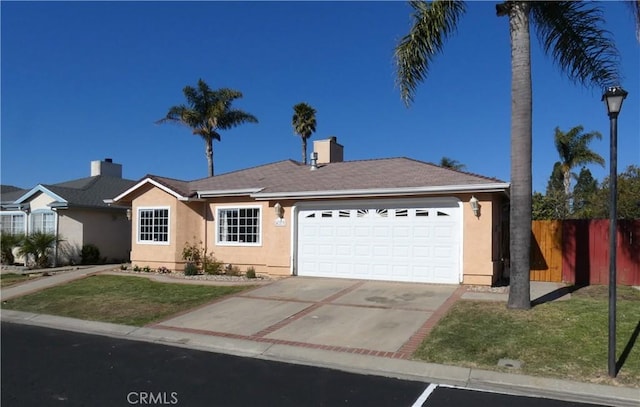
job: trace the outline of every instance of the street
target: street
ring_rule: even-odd
[[[497,406],[586,407],[586,404],[474,391],[432,385],[428,383],[375,376],[347,373],[329,369],[218,354],[170,346],[91,335],[17,324],[2,323],[1,339],[2,387],[1,401],[3,406],[115,406],[146,405],[209,406],[335,406],[339,405],[362,406],[475,406],[483,404]]]

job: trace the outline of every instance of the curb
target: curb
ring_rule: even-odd
[[[618,387],[538,377],[427,363],[410,360],[396,359],[347,353],[238,339],[227,338],[148,327],[137,327],[10,310],[1,310],[0,319],[4,322],[22,324],[152,343],[244,357],[251,357],[274,361],[327,368],[354,373],[374,375],[434,383],[459,388],[586,403],[593,403],[624,407],[637,407],[640,396],[640,388]]]

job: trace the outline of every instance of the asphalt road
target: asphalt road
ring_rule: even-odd
[[[203,406],[422,406],[508,406],[577,407],[583,404],[440,387],[426,393],[427,383],[348,373],[327,369],[218,354],[176,347],[83,334],[25,325],[1,323],[1,406],[139,406],[148,405]]]

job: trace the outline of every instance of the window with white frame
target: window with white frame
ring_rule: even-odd
[[[25,232],[25,213],[2,213],[0,216],[1,221],[0,230],[2,234],[13,234],[11,235],[24,234]]]
[[[30,233],[36,233],[38,232],[50,234],[55,234],[55,216],[54,212],[50,211],[44,211],[42,212],[33,212],[31,215],[31,229]]]
[[[260,207],[245,207],[241,208],[217,208],[217,243],[224,244],[257,245],[261,244],[260,215]]]
[[[169,208],[138,208],[138,242],[145,243],[169,243]]]

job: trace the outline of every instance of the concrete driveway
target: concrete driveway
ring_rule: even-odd
[[[457,286],[301,277],[290,277],[271,284],[226,298],[161,322],[154,326],[175,330],[249,340],[398,358],[408,358],[445,311],[462,295],[463,289]]]

